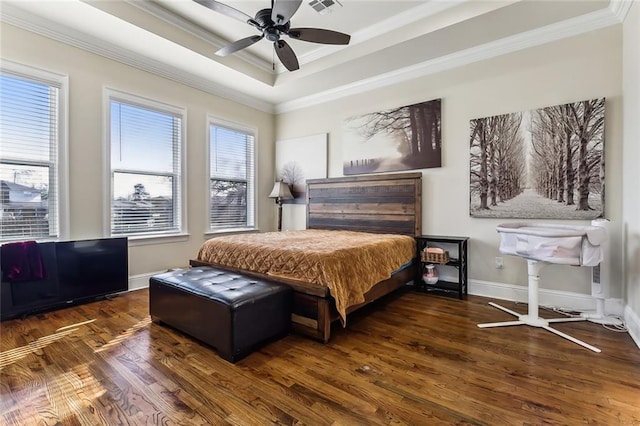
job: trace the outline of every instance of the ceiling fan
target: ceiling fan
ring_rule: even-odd
[[[290,45],[280,37],[286,35],[293,39],[316,43],[336,45],[348,45],[350,40],[350,35],[330,30],[317,28],[291,28],[290,20],[301,5],[302,0],[271,0],[271,8],[258,11],[254,18],[230,6],[214,0],[192,0],[197,3],[222,14],[249,24],[257,29],[262,34],[247,37],[234,42],[218,50],[215,54],[219,56],[226,56],[252,45],[264,38],[273,43],[276,54],[284,66],[291,72],[299,69],[298,59]]]

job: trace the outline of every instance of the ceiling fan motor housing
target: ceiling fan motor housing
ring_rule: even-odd
[[[263,9],[259,11],[258,11],[255,16],[255,21],[259,24],[261,28],[265,28],[270,27],[274,25],[273,21],[271,19],[272,10],[270,9]]]
[[[290,26],[290,22],[289,21],[282,25],[275,25],[271,18],[272,14],[272,9],[262,9],[256,13],[255,20],[259,25],[263,32],[264,38],[272,42],[279,41],[281,33],[285,33],[289,30]]]

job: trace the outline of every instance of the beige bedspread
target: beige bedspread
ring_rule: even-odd
[[[390,277],[393,272],[413,259],[415,255],[415,242],[412,237],[388,234],[377,234],[349,231],[303,230],[236,235],[212,238],[204,243],[198,252],[198,260],[306,282],[328,287],[336,302],[336,307],[344,325],[348,307],[364,302],[364,294],[377,283]]]

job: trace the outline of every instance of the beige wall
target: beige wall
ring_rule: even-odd
[[[1,35],[1,58],[69,76],[69,143],[70,225],[69,238],[76,239],[104,237],[103,228],[106,189],[103,174],[103,89],[107,87],[187,109],[186,132],[186,170],[188,240],[179,242],[147,245],[130,247],[129,264],[129,275],[145,274],[187,264],[189,259],[194,257],[198,248],[205,239],[207,181],[206,165],[207,113],[225,120],[257,127],[258,208],[257,225],[262,230],[272,230],[274,226],[274,212],[273,201],[266,197],[273,184],[274,156],[274,119],[272,115],[191,88],[131,67],[3,23]]]
[[[624,178],[623,193],[624,218],[626,249],[626,303],[635,314],[636,318],[640,318],[640,189],[638,184],[640,180],[640,38],[640,4],[635,1],[623,25],[623,80],[624,96],[623,100],[624,112],[624,151],[623,174]]]
[[[448,71],[342,99],[338,101],[279,115],[276,122],[276,133],[279,140],[326,132],[329,136],[329,177],[342,176],[341,147],[341,123],[347,117],[442,97],[443,168],[423,170],[423,230],[425,234],[464,235],[471,237],[469,278],[473,280],[527,285],[526,262],[518,257],[504,257],[504,270],[495,269],[494,257],[500,256],[498,249],[499,239],[494,227],[504,220],[474,219],[469,216],[469,119],[601,97],[606,97],[606,217],[613,221],[612,254],[615,281],[611,297],[622,298],[622,170],[622,134],[621,27],[617,26]],[[589,269],[553,265],[544,270],[541,287],[579,293],[590,294]],[[293,228],[304,223],[304,208],[285,209],[285,228]]]
[[[260,194],[269,194],[273,180],[274,138],[286,139],[321,133],[329,133],[329,177],[341,176],[341,125],[345,117],[437,98],[443,99],[443,168],[424,170],[423,233],[467,235],[471,237],[469,274],[472,280],[526,285],[526,266],[522,259],[505,257],[505,269],[494,269],[494,257],[499,255],[495,227],[501,220],[470,218],[468,213],[469,157],[468,153],[469,119],[606,96],[607,218],[613,221],[612,254],[615,272],[611,297],[622,297],[636,312],[640,312],[640,225],[639,220],[640,200],[635,183],[639,180],[638,95],[624,97],[625,116],[630,117],[624,130],[625,158],[623,162],[622,32],[620,27],[606,29],[388,87],[369,91],[334,102],[280,115],[275,118],[271,115],[200,91],[3,23],[0,44],[2,58],[68,75],[70,99],[69,164],[71,225],[69,237],[73,239],[103,237],[104,204],[102,106],[103,87],[108,87],[187,108],[187,211],[189,238],[182,242],[137,246],[130,249],[130,275],[143,274],[185,264],[205,238],[206,216],[205,147],[207,114],[258,128],[258,225],[261,230],[273,230],[274,218],[273,201]],[[625,23],[625,93],[638,93],[638,8],[636,3]],[[589,290],[588,269],[551,266],[545,272],[541,287],[588,294]],[[283,229],[304,228],[304,206],[285,206]],[[623,287],[622,258],[625,226],[628,268],[627,286]],[[623,172],[625,181],[623,226]]]

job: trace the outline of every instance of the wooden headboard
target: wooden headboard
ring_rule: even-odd
[[[421,173],[410,173],[318,179],[307,180],[307,229],[331,229],[400,234],[416,236],[422,233],[421,223],[422,191]]]

